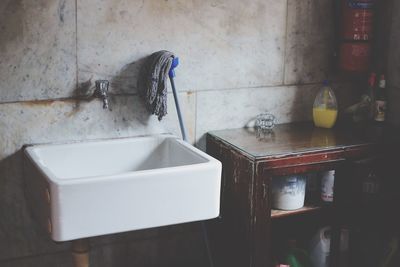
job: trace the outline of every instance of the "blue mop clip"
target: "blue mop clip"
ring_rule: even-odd
[[[175,70],[174,70],[179,64],[179,57],[174,57],[172,62],[171,67],[169,71],[169,77],[171,78],[175,77]]]

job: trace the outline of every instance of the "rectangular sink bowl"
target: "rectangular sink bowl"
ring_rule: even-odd
[[[198,149],[170,135],[158,135],[154,136],[93,141],[65,144],[34,145],[25,148],[24,172],[26,184],[26,196],[36,219],[48,232],[54,241],[65,241],[96,236],[209,219],[218,217],[220,205],[221,163]]]

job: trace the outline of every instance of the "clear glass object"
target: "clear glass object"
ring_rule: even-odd
[[[259,114],[256,118],[255,124],[256,132],[256,138],[259,140],[267,141],[269,140],[273,140],[275,136],[272,130],[276,124],[277,122],[275,116],[269,113],[261,113],[263,114]]]
[[[332,128],[335,124],[337,119],[338,109],[336,97],[332,89],[327,81],[324,81],[323,86],[318,93],[315,99],[313,107],[313,118],[315,126],[323,128]]]
[[[260,129],[263,130],[272,130],[274,127],[276,123],[276,119],[275,116],[269,113],[261,113],[263,114],[259,114],[256,118],[255,126]]]

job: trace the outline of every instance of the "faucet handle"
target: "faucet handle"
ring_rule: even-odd
[[[107,80],[96,80],[95,82],[96,90],[100,92],[100,93],[107,92],[109,87],[109,81]]]

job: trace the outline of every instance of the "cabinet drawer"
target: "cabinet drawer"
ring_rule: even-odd
[[[283,167],[269,168],[264,167],[266,166],[258,165],[257,168],[257,172],[260,177],[267,177],[278,176],[291,175],[312,172],[318,172],[336,169],[340,168],[347,160],[341,158],[334,160],[317,162],[309,163],[305,163],[293,165],[288,165]]]
[[[358,160],[358,159],[367,158],[371,156],[372,155],[377,155],[380,151],[379,146],[375,145],[364,145],[366,146],[350,147],[346,148],[345,151],[345,157],[349,159]]]
[[[304,154],[298,154],[293,156],[291,155],[285,156],[287,157],[274,158],[259,162],[258,165],[262,167],[263,170],[270,170],[284,168],[293,168],[297,166],[301,166],[313,164],[324,163],[328,163],[338,161],[344,161],[344,150],[335,150],[333,151],[328,151]]]

